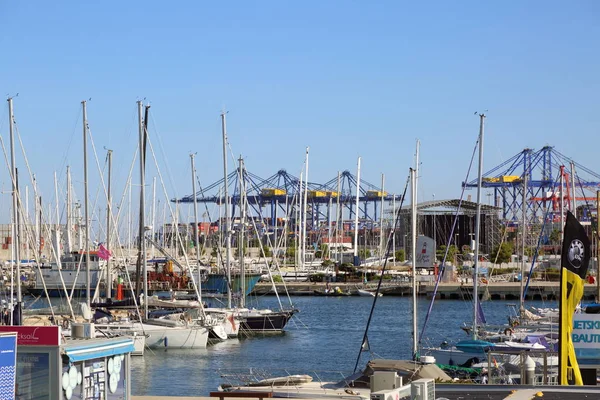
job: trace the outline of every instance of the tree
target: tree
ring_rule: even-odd
[[[458,253],[458,249],[456,245],[451,245],[448,250],[448,254],[446,258],[446,261],[454,261],[455,257]],[[441,262],[444,258],[447,246],[445,245],[440,245],[437,250],[436,253],[436,258]]]
[[[265,246],[264,245],[263,250],[265,257],[271,257],[272,255],[272,250],[267,246]],[[262,251],[260,255],[261,257],[262,255]]]
[[[559,230],[558,229],[554,229],[550,235],[549,240],[550,240],[550,244],[555,245],[560,243],[561,239],[561,234]]]
[[[403,262],[406,260],[406,255],[404,249],[400,249],[395,252],[395,257],[396,261]]]
[[[292,247],[287,247],[285,254],[288,259],[295,259],[296,254],[296,250],[295,246],[290,246]]]
[[[491,256],[491,261],[497,264],[501,264],[509,262],[513,253],[513,244],[505,242],[500,244],[500,245],[493,249]]]
[[[368,249],[359,249],[359,257],[364,260],[365,259],[371,256],[371,251]]]

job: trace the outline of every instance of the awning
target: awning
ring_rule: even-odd
[[[125,338],[117,338],[119,339],[92,340],[79,343],[75,343],[72,345],[67,345],[64,349],[63,354],[67,356],[71,362],[75,362],[92,359],[100,358],[129,353],[134,351],[133,339]]]

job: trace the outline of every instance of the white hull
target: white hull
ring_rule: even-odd
[[[151,349],[158,348],[178,348],[183,349],[206,348],[208,340],[209,331],[206,327],[193,325],[187,326],[178,326],[174,327],[157,325],[145,323],[138,323],[139,329],[145,333],[146,337],[146,346]]]
[[[485,353],[477,352],[465,352],[455,348],[448,349],[428,349],[424,351],[425,354],[432,356],[435,358],[437,364],[454,365],[461,365],[465,364],[469,361],[476,364],[487,360],[487,356]]]
[[[180,348],[185,349],[202,348],[206,348],[208,340],[208,330],[206,327],[193,325],[185,326],[174,326],[160,325],[152,323],[142,323],[138,322],[118,323],[110,324],[96,324],[96,329],[116,334],[143,336],[145,341],[145,347],[152,348]]]

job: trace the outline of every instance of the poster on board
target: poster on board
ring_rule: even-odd
[[[17,345],[17,333],[0,333],[0,398],[2,399],[15,400],[16,384],[16,367]]]

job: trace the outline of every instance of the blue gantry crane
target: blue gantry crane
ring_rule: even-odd
[[[506,161],[483,174],[482,181],[482,187],[493,191],[494,206],[502,208],[502,217],[509,223],[517,223],[522,220],[522,213],[525,208],[528,221],[532,223],[541,223],[546,215],[547,221],[556,222],[561,221],[561,203],[563,210],[576,210],[579,219],[589,220],[591,216],[592,203],[596,201],[595,191],[600,189],[600,175],[559,152],[553,146],[546,146],[538,150],[526,148]],[[467,182],[462,185],[470,188],[477,187],[477,179]],[[525,199],[525,207],[523,207],[523,199]]]
[[[269,177],[264,179],[244,169],[241,174],[239,167],[228,175],[228,184],[231,195],[230,200],[232,205],[231,218],[235,218],[241,197],[240,188],[240,177],[243,176],[247,202],[257,216],[264,217],[267,211],[270,218],[270,224],[274,226],[280,211],[285,215],[289,215],[293,219],[298,206],[302,201],[302,196],[307,187],[308,230],[318,229],[323,221],[329,222],[334,216],[331,209],[337,205],[339,196],[340,209],[347,210],[346,217],[351,220],[354,216],[355,209],[357,178],[349,171],[341,172],[339,178],[339,189],[337,176],[323,184],[311,182],[300,184],[300,179],[288,173],[285,169],[281,169]],[[401,196],[396,196],[385,193],[382,189],[368,182],[360,180],[359,211],[360,224],[370,228],[375,225],[380,213],[382,201],[390,203],[395,199],[399,201]],[[192,203],[195,195],[197,202],[206,203],[224,204],[225,200],[222,191],[224,180],[223,178],[192,194],[170,201],[181,203]]]

